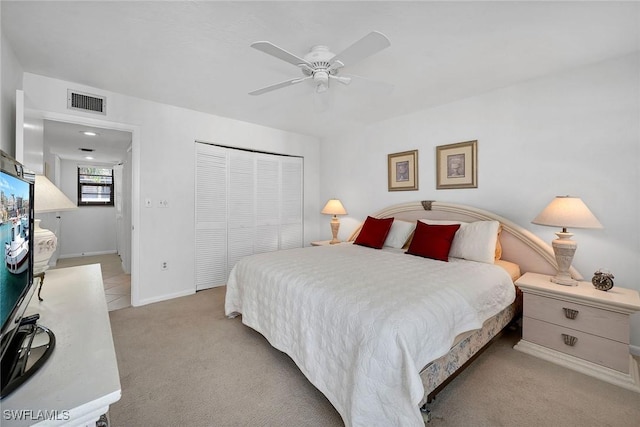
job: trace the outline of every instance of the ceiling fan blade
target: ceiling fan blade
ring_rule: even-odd
[[[277,58],[290,63],[297,66],[304,64],[312,68],[313,66],[307,61],[277,46],[270,42],[266,41],[259,41],[251,44],[251,47],[273,56]]]
[[[310,76],[306,77],[293,79],[275,84],[256,90],[248,93],[254,96],[259,95],[275,90],[293,85],[309,79],[312,77]]]
[[[331,59],[332,66],[337,62],[339,62],[338,67],[345,65],[350,65],[376,53],[390,46],[390,41],[386,36],[379,32],[373,31],[341,52]]]
[[[330,80],[335,80],[345,85],[346,85],[350,84],[351,80],[351,77],[343,76],[338,76],[329,74],[328,76]]]
[[[395,86],[389,83],[370,79],[363,77],[355,75],[349,74],[341,74],[340,77],[349,79],[349,86],[353,86],[357,89],[364,90],[373,94],[377,96],[387,96],[391,94],[394,90]]]

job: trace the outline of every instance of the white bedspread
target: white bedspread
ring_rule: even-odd
[[[329,400],[341,415],[346,426],[424,426],[418,405],[425,392],[418,372],[428,363],[447,353],[457,334],[479,328],[483,322],[510,304],[515,298],[514,286],[505,270],[494,265],[454,259],[447,263],[408,255],[398,251],[377,250],[350,244],[340,244],[259,254],[242,259],[232,270],[228,281],[225,308],[228,317],[241,313],[243,323],[264,335],[274,347],[288,354],[306,376]]]

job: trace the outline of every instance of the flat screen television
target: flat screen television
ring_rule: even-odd
[[[0,151],[0,251],[1,255],[0,276],[0,367],[1,386],[0,398],[4,398],[20,386],[44,364],[54,347],[55,337],[51,331],[37,324],[38,314],[25,317],[25,311],[35,290],[33,271],[33,254],[34,244],[31,233],[34,222],[34,176],[24,172],[22,166],[4,152]]]

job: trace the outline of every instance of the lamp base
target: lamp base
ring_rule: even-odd
[[[33,232],[34,244],[34,252],[33,271],[35,276],[46,271],[49,267],[49,262],[57,247],[57,239],[55,234],[51,231],[40,227],[41,219],[35,219]]]
[[[332,239],[329,243],[332,245],[335,244],[341,243],[341,242],[337,237],[340,225],[339,220],[336,215],[333,215],[333,217],[331,221]]]
[[[550,281],[557,284],[568,286],[576,286],[578,285],[578,281],[570,277],[560,276],[562,275],[558,275],[553,277],[552,278],[551,276]]]
[[[552,277],[550,281],[557,284],[568,286],[577,286],[578,281],[572,278],[569,270],[578,244],[570,238],[574,235],[564,230],[561,232],[554,233],[559,237],[552,242],[552,245],[557,264],[557,272],[556,276]]]

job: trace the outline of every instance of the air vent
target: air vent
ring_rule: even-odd
[[[99,96],[80,92],[69,89],[68,91],[67,108],[72,109],[86,111],[106,115],[106,97]]]

